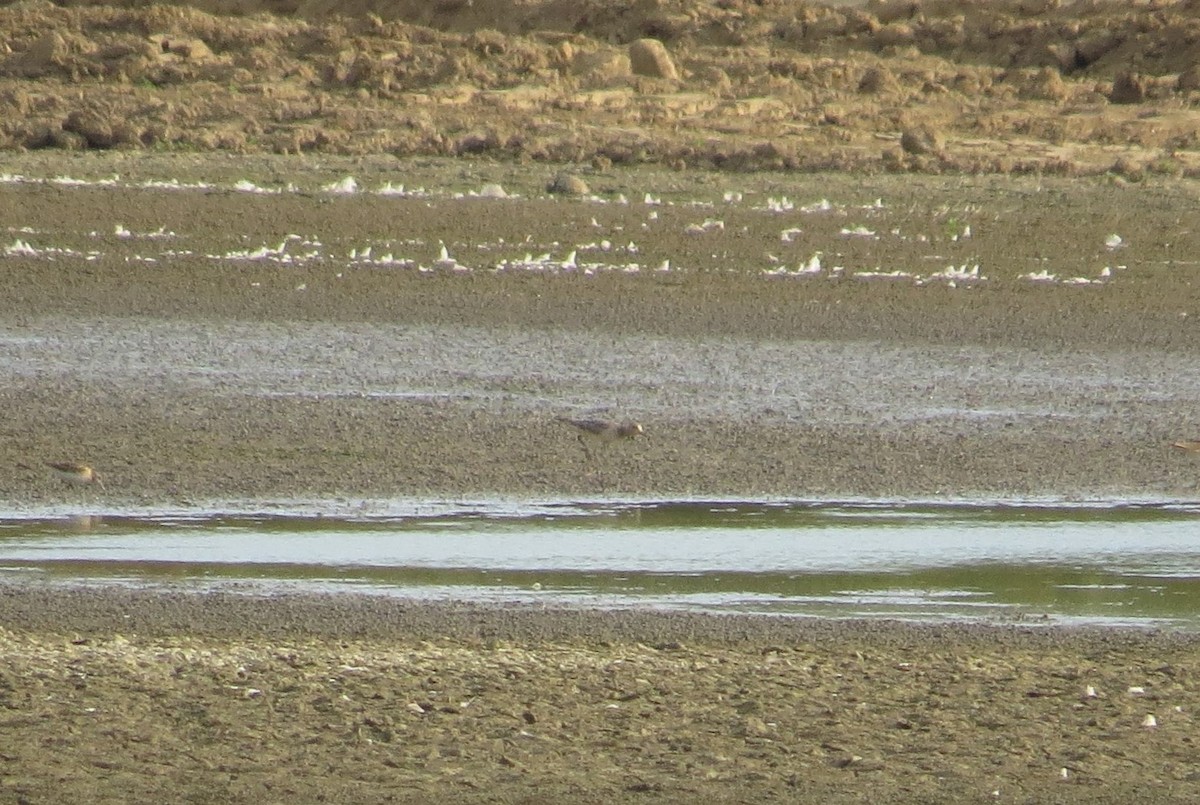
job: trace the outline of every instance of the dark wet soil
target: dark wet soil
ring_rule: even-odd
[[[173,502],[308,497],[651,495],[834,497],[1075,497],[1191,499],[1197,487],[1195,457],[1168,444],[1196,436],[1197,272],[1197,236],[1183,212],[1197,191],[1190,183],[887,177],[681,174],[621,170],[604,174],[592,200],[547,196],[549,172],[453,161],[223,159],[219,171],[200,158],[81,157],[59,163],[34,154],[12,165],[27,178],[119,178],[117,185],[82,188],[31,180],[0,185],[9,247],[0,277],[9,379],[4,386],[0,484],[10,501]],[[560,414],[640,419],[649,437],[585,458]],[[42,460],[90,462],[107,477],[105,493],[63,489],[40,468]],[[541,252],[595,269],[518,267]],[[192,181],[202,174],[209,189],[165,190],[144,186],[150,179]],[[306,261],[235,257],[300,241],[290,249]],[[496,183],[518,199],[455,198]],[[259,194],[232,190],[239,179],[294,192]],[[938,277],[946,268],[977,265],[980,279]],[[423,189],[415,198],[379,195],[386,183]],[[349,175],[361,186],[350,196],[323,189]],[[369,247],[394,261],[382,266],[353,256]],[[816,256],[819,274],[795,275]],[[438,264],[443,245],[459,268]],[[826,199],[829,211],[804,211]]]
[[[597,613],[414,605],[357,597],[261,599],[230,594],[108,592],[21,586],[0,590],[0,714],[5,736],[0,795],[11,801],[242,802],[284,799],[348,802],[605,802],[623,798],[665,803],[698,796],[717,802],[959,802],[971,800],[1104,803],[1188,801],[1200,787],[1193,713],[1200,704],[1194,639],[1132,633],[812,621],[634,613]]]

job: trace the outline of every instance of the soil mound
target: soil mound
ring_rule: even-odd
[[[1195,150],[1200,54],[1200,1],[872,0],[864,5],[825,5],[798,1],[598,0],[354,0],[203,0],[177,5],[27,1],[0,6],[0,148],[140,148],[238,151],[480,155],[505,159],[604,164],[646,162],[721,169],[842,168],[873,170],[1094,172],[1191,174],[1200,166]],[[902,148],[903,131],[929,131],[944,148]]]

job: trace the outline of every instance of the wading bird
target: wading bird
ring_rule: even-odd
[[[577,429],[577,437],[587,457],[591,459],[591,453],[588,446],[588,439],[605,443],[634,438],[644,434],[643,426],[639,423],[631,421],[623,422],[615,422],[598,419],[575,419],[567,417],[557,417],[557,420],[570,425]]]
[[[71,462],[48,462],[47,464],[60,479],[65,483],[73,485],[84,485],[95,484],[104,490],[104,486],[99,475],[92,467],[86,464]]]

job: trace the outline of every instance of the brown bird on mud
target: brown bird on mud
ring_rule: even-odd
[[[48,462],[47,464],[64,483],[75,485],[84,485],[95,484],[103,490],[104,486],[98,473],[90,466],[86,464],[71,462]]]
[[[621,423],[598,419],[575,419],[561,416],[556,419],[572,426],[578,430],[577,437],[586,455],[590,460],[591,454],[587,442],[588,438],[605,443],[626,439],[631,439],[644,434],[643,426],[639,423],[631,421]]]
[[[1172,443],[1172,447],[1191,452],[1200,452],[1200,440],[1180,440]]]

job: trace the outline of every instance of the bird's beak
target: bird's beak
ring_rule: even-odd
[[[96,483],[102,490],[106,491],[103,482],[98,474],[93,474],[93,477]]]

